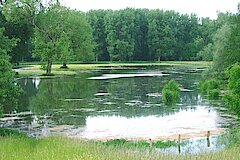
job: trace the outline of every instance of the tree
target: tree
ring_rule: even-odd
[[[229,76],[228,85],[230,92],[225,96],[225,100],[228,106],[239,115],[240,115],[240,67],[239,63],[237,63],[235,64],[229,68],[228,72]]]
[[[210,43],[208,45],[204,47],[201,51],[197,53],[197,57],[199,57],[196,59],[200,60],[207,61],[212,61],[213,59],[213,52],[212,54],[213,50],[213,45],[214,44]]]
[[[148,14],[149,10],[147,9],[136,9],[135,11],[134,9],[134,14],[135,18],[134,22],[135,26],[134,33],[134,47],[133,60],[142,61],[144,60],[147,61],[149,56],[149,50],[147,42],[148,30]]]
[[[222,25],[217,31],[215,35],[213,37],[213,55],[214,53],[213,60],[213,69],[219,73],[220,72],[225,72],[226,68],[227,68],[236,63],[240,61],[240,49],[239,45],[240,41],[240,14],[238,13],[234,15],[230,14],[220,14],[220,16],[217,21],[218,23]]]
[[[107,13],[112,11],[108,10],[92,10],[87,13],[88,20],[93,30],[93,37],[96,44],[96,46],[94,50],[95,58],[96,61],[100,60],[101,61],[108,61],[110,60],[110,56],[108,50],[107,51],[108,46],[107,39],[107,35],[105,29],[105,22],[104,20]]]
[[[15,63],[20,61],[27,60],[31,60],[31,50],[32,52],[31,38],[33,35],[33,27],[27,23],[24,22],[16,23],[8,21],[6,19],[2,12],[2,7],[0,7],[0,27],[4,27],[5,28],[4,35],[10,38],[17,38],[20,40],[17,42],[17,46],[13,48],[13,50],[9,53],[11,57],[11,59],[10,61]]]
[[[43,61],[47,61],[46,74],[51,74],[52,65],[53,61],[57,59],[65,61],[67,61],[71,54],[71,42],[69,38],[67,33],[64,30],[65,26],[63,22],[64,22],[64,18],[67,11],[61,6],[57,3],[50,6],[46,9],[38,13],[38,15],[35,20],[36,21],[35,32],[34,44],[35,48],[33,55],[34,57],[38,57],[42,59]]]
[[[213,41],[214,41],[213,46],[213,69],[218,72],[223,72],[228,66],[232,64],[232,62],[228,60],[231,53],[229,51],[230,46],[229,45],[229,40],[231,33],[231,28],[229,24],[225,24],[218,30],[214,36]]]
[[[7,20],[12,22],[19,23],[22,21],[25,21],[31,24],[34,28],[34,48],[33,57],[41,58],[41,60],[47,62],[46,70],[46,74],[51,74],[52,64],[56,60],[61,61],[66,65],[67,61],[75,59],[79,60],[88,61],[92,59],[93,50],[94,46],[92,42],[92,33],[90,25],[87,23],[87,19],[80,12],[72,11],[65,7],[61,6],[58,1],[51,1],[45,6],[38,0],[20,0],[16,1],[10,0],[4,4],[4,8],[3,12]]]
[[[105,18],[105,24],[107,36],[108,50],[111,60],[116,61],[127,61],[132,60],[132,57],[135,43],[134,42],[134,28],[135,30],[134,21],[134,14],[133,9],[129,8],[126,9],[112,12],[108,13]]]
[[[72,51],[73,56],[72,60],[76,60],[86,62],[93,61],[94,59],[94,55],[93,50],[95,49],[95,45],[93,35],[93,30],[89,23],[87,19],[87,17],[84,13],[73,10],[68,10],[66,16],[66,17],[63,23],[65,23],[64,32],[67,33],[68,37],[71,42],[71,46],[70,47]]]
[[[148,37],[148,44],[149,50],[151,57],[152,60],[156,60],[160,61],[163,57],[166,60],[170,59],[174,51],[173,50],[176,41],[175,36],[175,34],[171,21],[174,16],[172,16],[176,13],[172,12],[165,12],[161,10],[151,10],[149,14],[148,22],[149,26]]]
[[[17,40],[18,39],[7,39],[9,38],[3,35],[4,29],[2,28],[0,28],[0,114],[4,111],[10,108],[13,109],[14,109],[17,104],[17,97],[19,96],[20,92],[20,91],[19,87],[15,84],[14,77],[14,73],[12,70],[11,64],[9,62],[10,57],[6,54],[11,51],[14,46],[16,46]]]

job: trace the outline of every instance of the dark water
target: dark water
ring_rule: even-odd
[[[56,134],[62,134],[73,137],[77,137],[91,139],[107,139],[116,138],[139,139],[155,139],[182,134],[197,134],[201,132],[216,130],[223,128],[230,128],[236,125],[236,121],[234,117],[228,114],[225,107],[218,101],[211,102],[200,95],[197,90],[197,85],[201,79],[201,72],[205,69],[201,67],[182,67],[147,67],[108,69],[108,68],[98,71],[90,71],[73,76],[50,78],[33,77],[19,79],[18,82],[22,87],[25,93],[21,98],[21,102],[17,111],[10,111],[5,115],[5,119],[0,120],[1,126],[18,129],[27,133],[31,136],[46,136]],[[163,87],[170,79],[174,79],[182,85],[181,100],[179,104],[172,106],[165,106],[162,101],[161,92]]]

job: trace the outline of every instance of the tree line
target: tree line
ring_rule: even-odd
[[[6,36],[18,38],[20,40],[11,53],[13,62],[39,60],[52,62],[53,61],[60,61],[64,63],[71,61],[142,61],[177,60],[212,60],[212,56],[200,52],[212,42],[212,36],[220,26],[218,21],[207,18],[199,18],[194,14],[189,15],[171,11],[127,8],[120,10],[92,10],[86,13],[70,9],[63,6],[57,1],[51,1],[48,5],[44,5],[38,0],[9,0],[2,4],[0,16],[1,17],[0,26],[6,29],[4,33]]]
[[[93,36],[96,43],[97,44],[94,51],[96,59],[101,61],[105,60],[118,61],[145,61],[168,60],[212,60],[212,57],[203,56],[203,55],[199,53],[206,46],[210,43],[212,43],[212,35],[219,28],[219,24],[216,20],[212,20],[208,18],[199,18],[194,14],[189,15],[185,14],[180,14],[174,11],[167,11],[156,9],[157,10],[125,8],[126,9],[114,11],[110,10],[94,10],[87,12],[88,19],[93,29]]]

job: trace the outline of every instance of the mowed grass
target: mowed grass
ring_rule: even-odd
[[[52,73],[55,75],[72,75],[77,74],[80,72],[88,70],[98,70],[103,68],[120,67],[134,67],[143,66],[141,67],[148,66],[196,66],[208,66],[212,63],[211,62],[201,61],[165,61],[161,62],[143,62],[117,63],[113,63],[105,62],[107,63],[87,64],[68,64],[68,69],[60,69],[61,65],[62,64],[54,64],[52,67]],[[21,64],[22,68],[16,70],[20,76],[40,75],[44,75],[45,71],[41,69],[41,65],[40,64],[36,62],[37,63],[23,63]]]
[[[147,148],[143,149],[135,148],[128,149],[130,148],[108,146],[98,143],[89,141],[85,141],[77,139],[73,139],[64,137],[51,137],[39,139],[30,138],[26,137],[19,137],[12,136],[8,137],[0,137],[0,159],[3,160],[157,160],[161,159],[165,160],[186,159],[190,159],[207,160],[205,159],[218,160],[222,159],[225,160],[240,160],[240,148],[234,148],[214,153],[209,153],[198,155],[176,156],[178,155],[163,155]]]

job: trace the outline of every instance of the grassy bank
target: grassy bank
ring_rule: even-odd
[[[131,149],[123,147],[115,147],[111,145],[105,145],[100,143],[90,142],[85,141],[61,137],[52,137],[40,139],[29,138],[25,137],[8,136],[6,137],[0,137],[0,159],[5,160],[31,160],[64,160],[68,159],[75,160],[135,160],[153,160],[162,159],[166,160],[181,159],[197,159],[201,160],[210,159],[214,160],[225,159],[234,160],[240,159],[239,148],[234,148],[214,153],[202,154],[200,155],[184,156],[162,155],[148,149],[131,148]]]
[[[60,69],[61,65],[57,63],[52,66],[52,70],[53,74],[58,75],[72,75],[77,74],[80,72],[88,70],[96,70],[104,68],[119,67],[124,67],[151,66],[172,66],[176,65],[187,66],[209,66],[211,62],[199,61],[166,61],[162,62],[134,62],[128,63],[130,62],[124,63],[113,63],[107,62],[103,63],[91,64],[78,64],[72,63],[74,64],[68,64],[68,69]],[[21,63],[19,67],[21,68],[15,70],[20,74],[20,76],[40,75],[44,74],[46,72],[42,70],[41,69],[41,64],[38,62],[34,62],[30,63]]]

